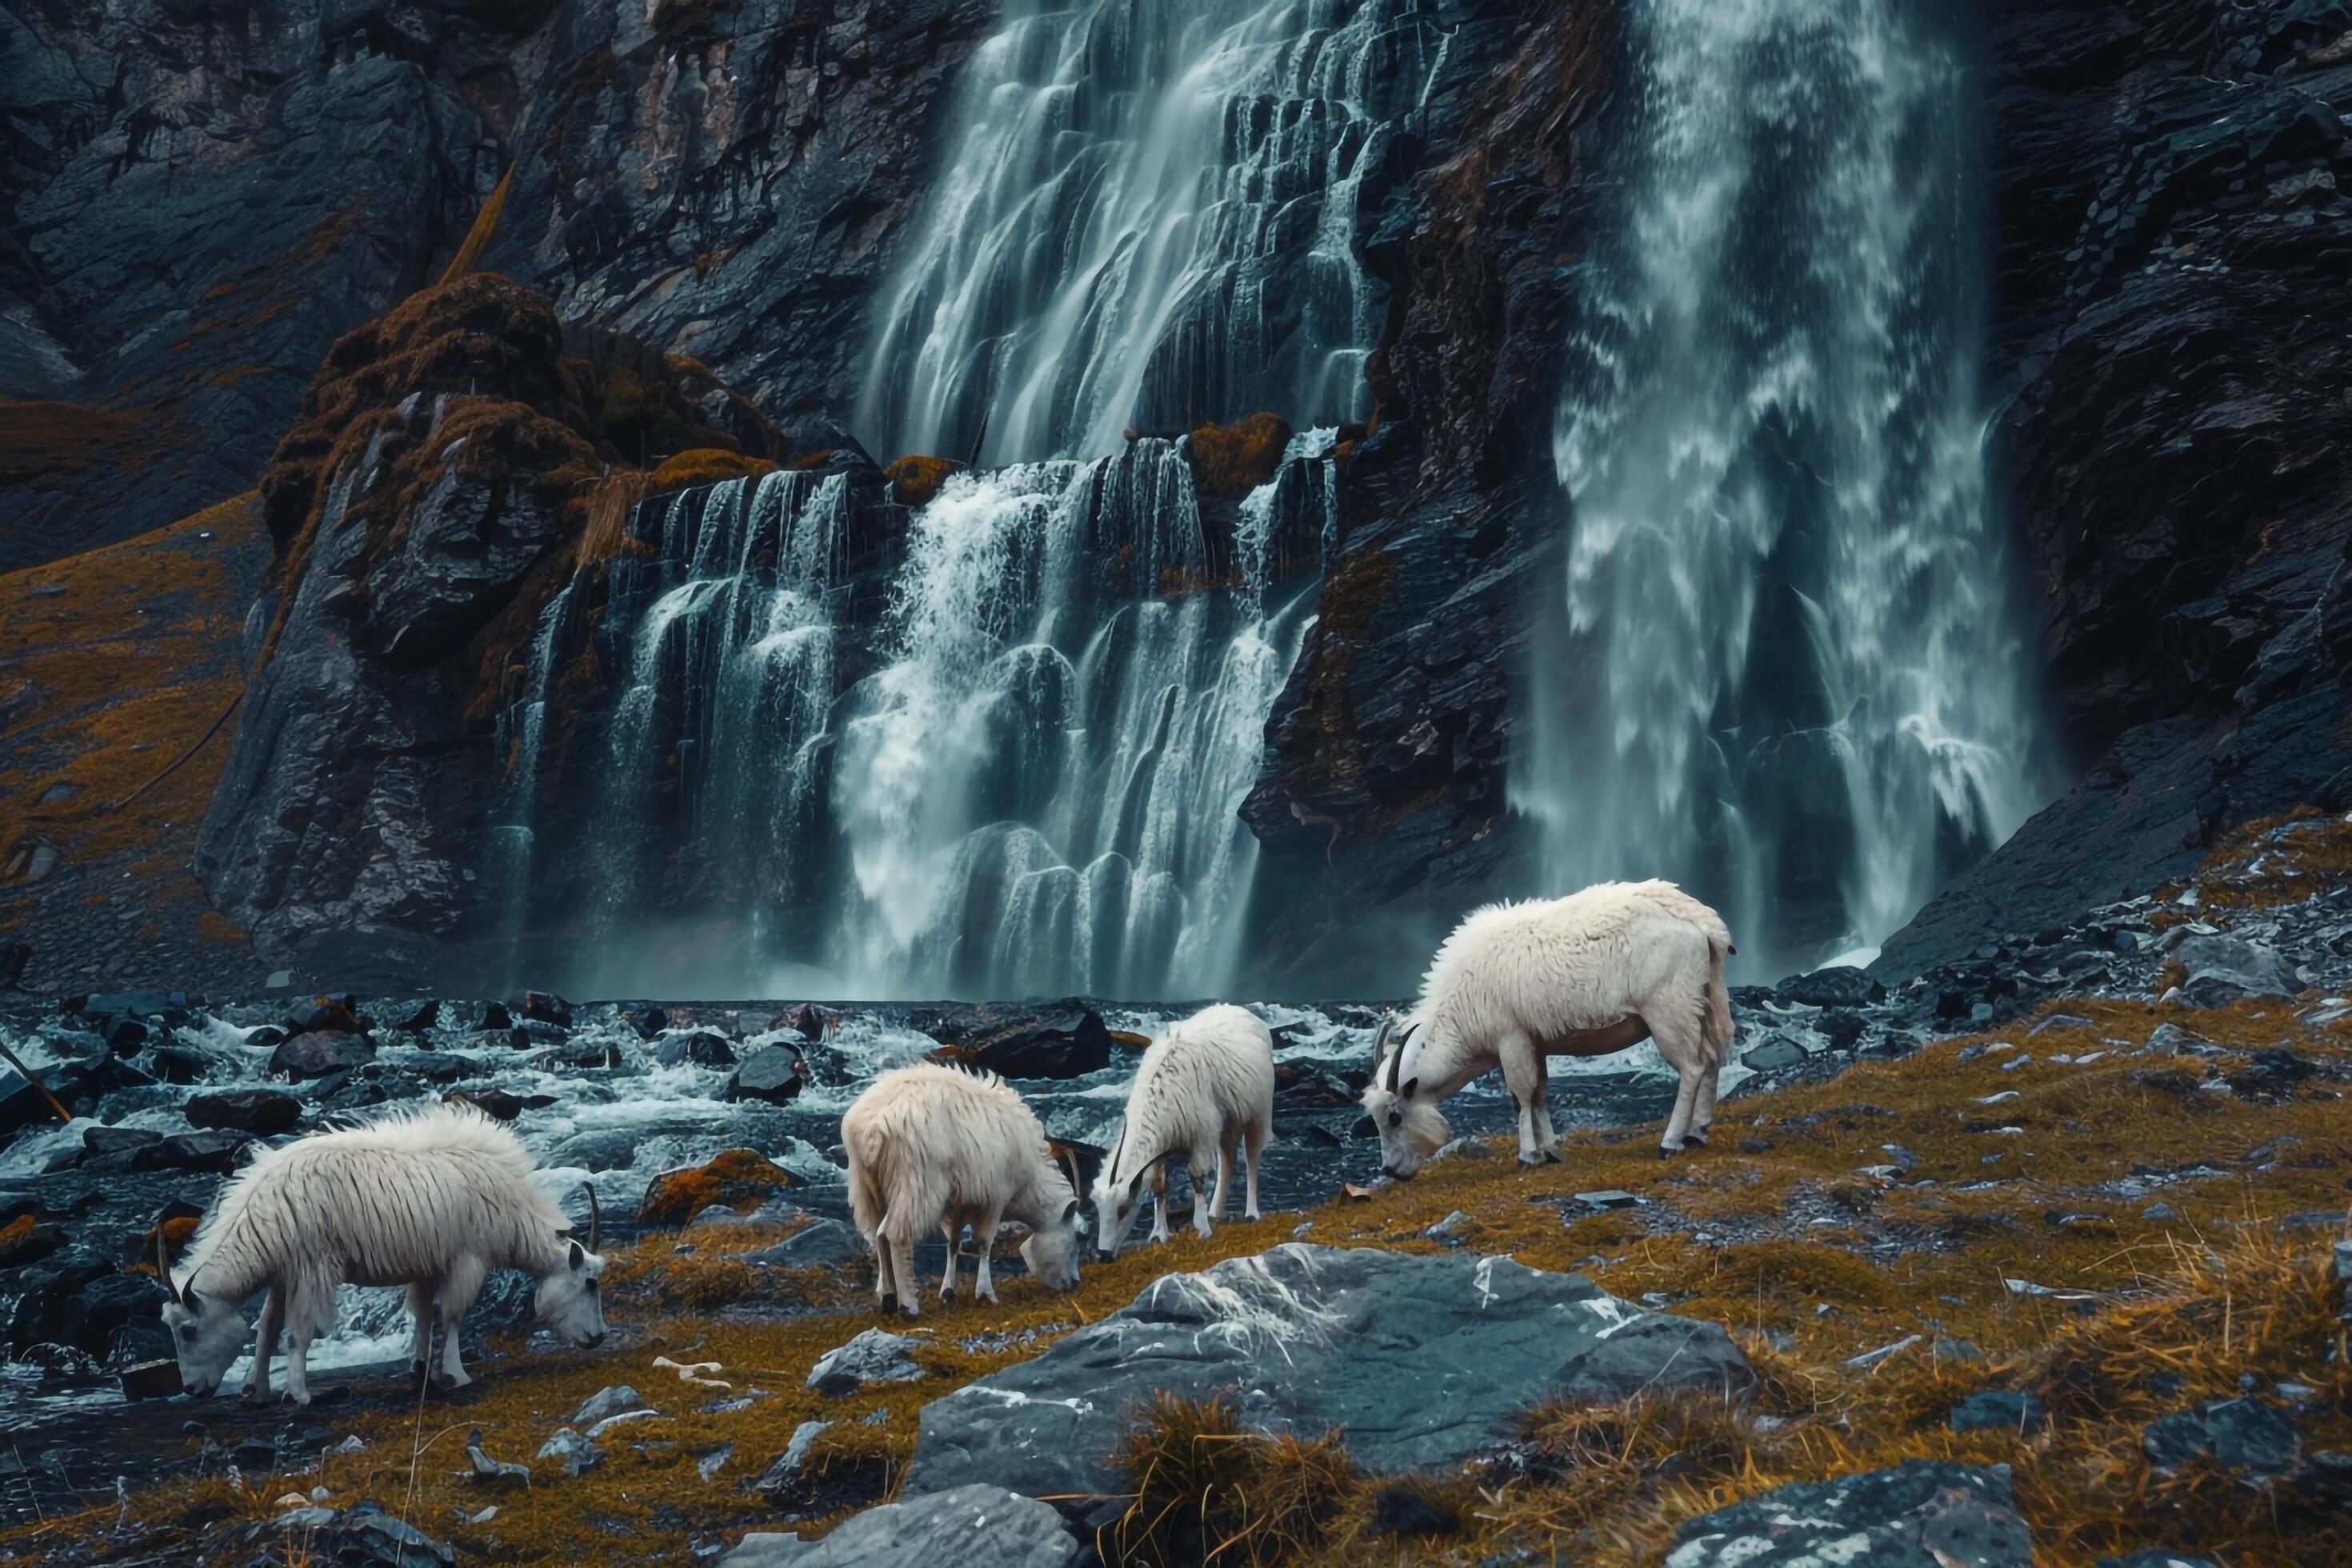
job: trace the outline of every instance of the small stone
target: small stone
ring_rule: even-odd
[[[2300,1438],[2284,1415],[2261,1401],[2242,1398],[2211,1403],[2158,1418],[2145,1430],[2142,1446],[2154,1466],[2170,1471],[2200,1456],[2208,1456],[2223,1468],[2261,1479],[2274,1478],[2293,1470],[2300,1456]]]
[[[566,1477],[573,1478],[601,1464],[605,1456],[602,1447],[571,1426],[564,1426],[553,1433],[537,1455],[538,1461],[556,1461]]]
[[[627,1385],[609,1385],[584,1401],[572,1417],[572,1426],[587,1427],[619,1414],[649,1409],[647,1404],[634,1387]]]
[[[1428,1238],[1439,1241],[1450,1247],[1462,1246],[1476,1228],[1475,1223],[1463,1211],[1455,1210],[1423,1232]]]
[[[2142,1217],[2153,1221],[2172,1221],[2179,1217],[2177,1213],[2168,1203],[2160,1200],[2150,1205],[2142,1211]]]
[[[1575,1201],[1596,1209],[1615,1209],[1641,1205],[1644,1201],[1632,1193],[1620,1189],[1604,1189],[1573,1194]]]
[[[518,1479],[527,1484],[530,1478],[528,1466],[496,1459],[487,1455],[482,1447],[483,1436],[478,1428],[469,1432],[464,1452],[469,1464],[472,1479],[478,1482],[499,1483]]]
[[[818,1359],[805,1381],[805,1387],[838,1397],[875,1384],[919,1381],[926,1373],[911,1354],[918,1342],[880,1329],[868,1329]]]
[[[2048,1410],[2044,1401],[2031,1392],[1983,1391],[1965,1397],[1948,1413],[1947,1426],[1956,1433],[2005,1430],[2029,1436],[2047,1426]]]

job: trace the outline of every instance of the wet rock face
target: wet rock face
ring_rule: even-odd
[[[1160,1392],[1192,1399],[1239,1386],[1242,1421],[1259,1430],[1315,1435],[1344,1426],[1353,1458],[1374,1472],[1445,1468],[1504,1436],[1516,1413],[1551,1396],[1612,1398],[1654,1385],[1737,1393],[1751,1381],[1748,1363],[1719,1328],[1631,1307],[1579,1277],[1542,1273],[1503,1258],[1429,1257],[1286,1244],[1266,1253],[1159,1279],[1126,1309],[1070,1335],[1035,1360],[979,1381],[927,1406],[902,1496],[941,1491],[984,1479],[1034,1497],[1091,1496],[1117,1489],[1107,1467],[1134,1409]],[[1263,1377],[1269,1359],[1286,1369],[1279,1380]]]
[[[2230,827],[2305,804],[2340,806],[2352,748],[2342,733],[2352,491],[2334,429],[2352,392],[2352,345],[2311,329],[2308,301],[2332,287],[2352,233],[2352,62],[2326,8],[2257,13],[2207,0],[2126,8],[2054,4],[2006,5],[1992,13],[1990,152],[1996,198],[1995,344],[1989,370],[2011,516],[2042,616],[2042,647],[2079,782],[1886,944],[1883,967],[1903,972],[1956,956],[1990,925],[2027,925],[2186,873]]]
[[[1452,153],[1395,197],[1367,248],[1367,264],[1393,291],[1386,334],[1368,370],[1381,411],[1378,429],[1343,447],[1342,527],[1311,628],[1267,724],[1268,758],[1241,812],[1265,853],[1246,982],[1395,995],[1406,990],[1451,921],[1438,914],[1518,887],[1533,838],[1505,799],[1515,700],[1536,657],[1534,604],[1553,599],[1565,512],[1549,455],[1571,271],[1558,261],[1581,249],[1592,169],[1577,136],[1600,99],[1612,7],[1540,7],[1536,21],[1510,5],[1467,5],[1450,48],[1446,85],[1432,101],[1431,145]]]

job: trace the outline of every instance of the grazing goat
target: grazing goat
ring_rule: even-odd
[[[604,1338],[594,1196],[586,1244],[572,1237],[562,1211],[530,1179],[535,1164],[511,1132],[468,1105],[444,1105],[359,1127],[317,1133],[259,1154],[225,1185],[174,1279],[158,1236],[158,1273],[171,1297],[163,1310],[188,1392],[205,1395],[216,1390],[245,1339],[243,1303],[268,1287],[245,1396],[266,1396],[270,1360],[281,1328],[290,1335],[285,1395],[298,1404],[309,1403],[306,1365],[310,1341],[331,1327],[338,1285],[407,1286],[418,1376],[430,1358],[431,1311],[437,1298],[443,1343],[439,1384],[467,1384],[459,1352],[459,1323],[491,1268],[516,1268],[538,1275],[537,1314],[572,1344],[592,1348]]]
[[[1362,1103],[1381,1141],[1384,1168],[1394,1179],[1409,1179],[1452,1135],[1436,1105],[1468,1081],[1498,1064],[1519,1113],[1519,1159],[1528,1164],[1559,1158],[1547,1098],[1547,1056],[1607,1056],[1654,1037],[1660,1055],[1678,1076],[1678,1094],[1660,1142],[1666,1155],[1705,1140],[1733,1032],[1724,964],[1734,946],[1717,913],[1666,881],[1598,884],[1562,899],[1489,905],[1467,916],[1440,947],[1401,1031],[1384,1022],[1374,1047],[1376,1071]]]
[[[1241,1006],[1221,1003],[1175,1024],[1142,1057],[1130,1091],[1120,1137],[1099,1173],[1093,1193],[1100,1254],[1114,1258],[1124,1241],[1147,1184],[1156,1196],[1151,1241],[1169,1240],[1167,1165],[1180,1156],[1187,1160],[1193,1178],[1195,1230],[1203,1237],[1212,1234],[1211,1218],[1225,1217],[1237,1150],[1247,1154],[1244,1217],[1258,1220],[1260,1154],[1270,1134],[1275,1082],[1271,1034],[1265,1023]],[[1213,1201],[1206,1199],[1204,1173],[1213,1163],[1217,1173]]]
[[[1069,1290],[1078,1283],[1076,1184],[1050,1152],[1043,1126],[1023,1099],[999,1078],[940,1065],[919,1064],[883,1073],[848,1108],[841,1121],[853,1217],[878,1260],[877,1292],[882,1310],[917,1317],[920,1309],[912,1254],[919,1236],[935,1227],[946,1237],[948,1253],[940,1296],[948,1300],[955,1294],[962,1226],[973,1226],[979,1252],[975,1294],[992,1302],[992,1250],[1000,1225],[1007,1219],[1031,1228],[1019,1252],[1031,1272],[1054,1289]]]

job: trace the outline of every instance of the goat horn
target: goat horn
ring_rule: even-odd
[[[591,1213],[587,1251],[596,1253],[600,1251],[601,1229],[601,1212],[593,1184],[583,1184]]]
[[[159,1279],[174,1303],[184,1305],[184,1300],[172,1276],[168,1257],[163,1216],[159,1214],[156,1225],[156,1272]]]

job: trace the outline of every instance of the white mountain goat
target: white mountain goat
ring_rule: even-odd
[[[308,1404],[306,1364],[310,1341],[331,1327],[338,1285],[407,1286],[417,1374],[431,1358],[431,1311],[437,1299],[443,1342],[439,1382],[453,1387],[471,1381],[460,1362],[459,1324],[490,1269],[515,1267],[538,1276],[536,1311],[560,1336],[590,1348],[604,1339],[594,1194],[588,1191],[592,1217],[584,1247],[552,1198],[530,1182],[534,1163],[511,1132],[468,1105],[442,1105],[362,1127],[320,1132],[259,1153],[224,1186],[174,1279],[158,1239],[158,1274],[171,1295],[162,1312],[177,1351],[184,1388],[200,1395],[215,1391],[245,1340],[243,1304],[265,1286],[268,1291],[244,1391],[248,1399],[267,1395],[269,1363],[281,1328],[290,1335],[285,1396]]]
[[[1651,1037],[1680,1082],[1661,1142],[1665,1155],[1706,1140],[1720,1074],[1734,1036],[1723,964],[1734,947],[1717,912],[1664,881],[1598,884],[1562,899],[1489,905],[1468,915],[1440,947],[1400,1031],[1384,1021],[1374,1047],[1375,1074],[1361,1101],[1381,1141],[1384,1169],[1397,1180],[1411,1178],[1452,1135],[1436,1105],[1474,1078],[1498,1065],[1519,1113],[1519,1159],[1528,1164],[1559,1158],[1548,1102],[1546,1058],[1553,1055],[1592,1057],[1622,1051]]]
[[[973,1226],[978,1249],[977,1296],[996,1300],[991,1273],[992,1247],[1001,1223],[1009,1220],[1030,1227],[1019,1253],[1032,1273],[1055,1290],[1069,1290],[1078,1283],[1076,1183],[1053,1158],[1042,1124],[1021,1097],[1000,1079],[943,1065],[919,1064],[883,1073],[851,1105],[841,1121],[853,1217],[877,1258],[877,1294],[882,1310],[918,1317],[919,1289],[912,1261],[917,1237],[935,1227],[948,1239],[941,1300],[954,1296],[962,1226]]]
[[[1143,1055],[1129,1093],[1121,1135],[1097,1176],[1093,1194],[1101,1256],[1117,1256],[1148,1185],[1156,1197],[1152,1241],[1169,1240],[1167,1165],[1181,1156],[1193,1174],[1195,1230],[1203,1237],[1212,1234],[1211,1218],[1224,1219],[1237,1151],[1247,1154],[1244,1218],[1258,1220],[1260,1155],[1270,1133],[1276,1082],[1271,1034],[1265,1023],[1241,1006],[1220,1003],[1173,1025]],[[1213,1163],[1217,1173],[1213,1201],[1206,1199],[1204,1173]]]

